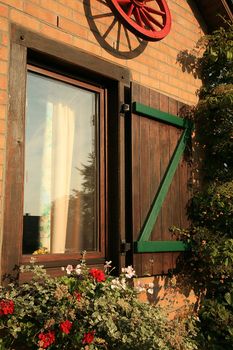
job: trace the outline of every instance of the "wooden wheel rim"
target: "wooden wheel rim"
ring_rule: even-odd
[[[148,41],[154,41],[163,39],[169,32],[171,27],[171,18],[170,11],[166,2],[166,0],[107,0],[107,2],[116,16],[120,18],[128,29],[136,35]],[[154,4],[158,5],[154,8],[153,6]]]

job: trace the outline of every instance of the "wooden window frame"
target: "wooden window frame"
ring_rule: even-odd
[[[99,241],[98,244],[99,249],[95,251],[88,251],[88,259],[97,259],[105,257],[105,235],[106,231],[105,222],[105,204],[106,200],[105,185],[105,174],[106,170],[105,167],[106,163],[105,156],[105,151],[106,145],[104,144],[105,140],[105,110],[104,106],[108,103],[105,100],[106,94],[103,88],[102,88],[85,83],[78,80],[72,79],[60,74],[59,74],[37,67],[27,64],[27,72],[33,72],[45,77],[49,77],[55,80],[67,83],[71,85],[79,87],[99,94],[100,109],[99,110],[99,125],[98,129],[101,130],[101,134],[97,134],[97,138],[99,139],[98,146],[98,153],[97,153],[99,157],[98,164],[99,171],[97,177],[98,184],[97,207],[97,228]],[[81,253],[74,253],[70,254],[62,253],[49,253],[47,254],[37,255],[37,261],[42,263],[50,261],[61,261],[69,259],[74,260],[81,257]],[[32,254],[22,254],[20,263],[29,263],[31,259]]]
[[[2,276],[13,272],[14,267],[27,262],[29,258],[22,258],[23,197],[24,161],[24,137],[26,81],[27,64],[50,70],[57,74],[64,72],[68,79],[78,79],[88,83],[106,87],[108,93],[109,105],[105,106],[108,116],[106,124],[105,141],[106,148],[105,153],[107,167],[105,180],[106,201],[102,198],[105,208],[106,217],[105,221],[106,231],[111,232],[111,243],[106,236],[105,249],[105,258],[111,257],[115,265],[119,266],[121,261],[120,252],[120,245],[125,236],[124,197],[124,183],[125,179],[124,156],[124,116],[120,112],[120,107],[125,101],[125,91],[130,85],[130,74],[129,70],[67,45],[47,38],[18,25],[11,24],[11,42],[9,76],[9,108],[7,126],[6,164],[6,173],[4,205],[4,216],[1,265]],[[67,263],[76,263],[81,256],[64,255],[48,254],[39,257],[45,266],[53,268],[63,266]],[[104,257],[90,254],[88,262],[93,265],[104,263]]]

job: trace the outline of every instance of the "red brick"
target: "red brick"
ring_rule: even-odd
[[[0,90],[0,103],[3,104],[7,104],[8,95],[7,95],[6,91],[2,90]]]
[[[68,44],[72,44],[72,35],[69,34],[61,31],[61,30],[54,28],[44,24],[41,24],[41,27],[40,32],[45,35],[51,38],[62,42]]]
[[[61,17],[59,21],[59,27],[64,30],[78,36],[83,38],[83,39],[87,38],[88,34],[88,30],[85,28],[74,22],[70,21],[65,18],[63,18]]]
[[[34,3],[38,5],[40,5],[40,0],[29,0],[31,1],[27,0],[25,0],[33,3]]]
[[[8,17],[8,15],[9,11],[7,6],[0,4],[0,16],[3,17]]]
[[[8,56],[8,51],[7,47],[2,47],[4,46],[1,47],[0,45],[0,59],[3,60],[7,60]]]
[[[25,12],[29,14],[46,22],[48,22],[54,25],[58,24],[57,23],[57,15],[54,13],[52,13],[49,11],[36,5],[29,2],[25,4]]]
[[[10,12],[10,19],[13,21],[18,23],[22,25],[22,23],[25,27],[35,30],[37,30],[38,32],[40,24],[39,21],[33,18],[29,15],[23,13],[23,12],[13,9]]]
[[[73,40],[73,45],[78,48],[82,48],[81,49],[96,55],[102,56],[103,58],[102,52],[102,48],[98,45],[92,43],[87,40],[84,40],[81,38],[74,37]]]
[[[1,2],[6,4],[10,6],[18,9],[23,10],[23,0],[1,0]]]
[[[7,33],[2,33],[4,32],[0,33],[0,44],[6,46],[8,45],[9,41],[9,37]]]
[[[5,155],[3,150],[0,150],[0,164],[3,164],[4,160],[4,157]]]
[[[73,9],[73,10],[78,11],[83,11],[83,4],[82,2],[84,1],[71,0],[67,0],[66,2],[66,6]],[[64,0],[58,0],[60,4],[64,3]]]
[[[82,15],[82,11],[81,13],[77,11],[73,11],[73,16],[72,21],[73,19],[74,23],[76,23],[80,25],[85,26],[88,28],[88,24],[87,19],[86,17]]]
[[[0,134],[0,149],[4,149],[5,147],[5,135],[4,134]]]
[[[71,9],[65,5],[66,1],[62,2],[65,4],[61,4],[54,0],[41,0],[41,6],[46,9],[53,12],[57,15],[60,15],[68,18],[72,18],[72,9]]]
[[[0,61],[0,74],[6,74],[8,70],[8,63],[5,61]]]
[[[5,75],[0,75],[0,89],[6,90],[7,88],[7,82],[8,84],[7,80],[7,76]]]
[[[0,133],[5,133],[6,129],[6,124],[5,120],[1,120],[0,118]]]
[[[1,31],[8,31],[8,20],[6,18],[2,17],[0,17],[0,27]]]
[[[2,198],[3,188],[3,184],[1,180],[0,183],[0,194]]]
[[[6,105],[4,105],[0,104],[0,119],[5,119],[6,118],[6,114],[7,110]]]

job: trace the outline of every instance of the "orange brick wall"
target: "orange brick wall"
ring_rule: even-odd
[[[191,312],[197,307],[199,300],[192,289],[188,284],[187,286],[187,281],[178,280],[175,276],[171,277],[163,276],[155,276],[151,277],[134,278],[134,285],[139,292],[139,299],[144,302],[149,302],[159,306],[163,308],[163,310],[167,312],[169,318],[172,319],[178,316],[187,315]]]
[[[0,210],[2,215],[3,205],[2,192],[4,181],[5,144],[8,103],[8,62],[10,42],[9,37],[10,22],[14,22],[27,27],[48,37],[82,49],[86,51],[123,66],[128,67],[131,71],[133,80],[183,102],[190,104],[196,103],[196,91],[201,83],[190,74],[183,72],[177,61],[177,56],[180,51],[186,49],[192,49],[199,38],[203,34],[200,23],[191,8],[188,1],[180,0],[167,0],[172,14],[172,28],[170,34],[163,40],[159,42],[151,42],[144,45],[131,33],[126,36],[122,26],[117,22],[111,27],[114,17],[106,15],[111,12],[106,4],[97,0],[0,0]],[[2,219],[0,219],[0,227],[2,227]]]

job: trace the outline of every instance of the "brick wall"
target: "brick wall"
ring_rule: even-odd
[[[10,23],[14,22],[27,27],[48,37],[85,50],[105,59],[127,67],[131,70],[133,80],[183,102],[190,104],[196,103],[196,91],[201,83],[191,75],[183,71],[177,61],[177,55],[181,50],[192,49],[203,33],[199,21],[193,12],[188,1],[180,0],[167,0],[172,14],[172,28],[170,34],[162,41],[149,43],[145,45],[137,40],[135,36],[130,33],[126,34],[122,26],[117,22],[113,22],[114,17],[109,14],[110,10],[104,3],[97,0],[84,1],[80,0],[0,0],[0,201],[0,209],[2,215],[2,190],[4,182],[4,169],[6,128],[8,104],[8,61],[10,44],[9,33]],[[0,227],[2,227],[2,221],[0,221]]]

